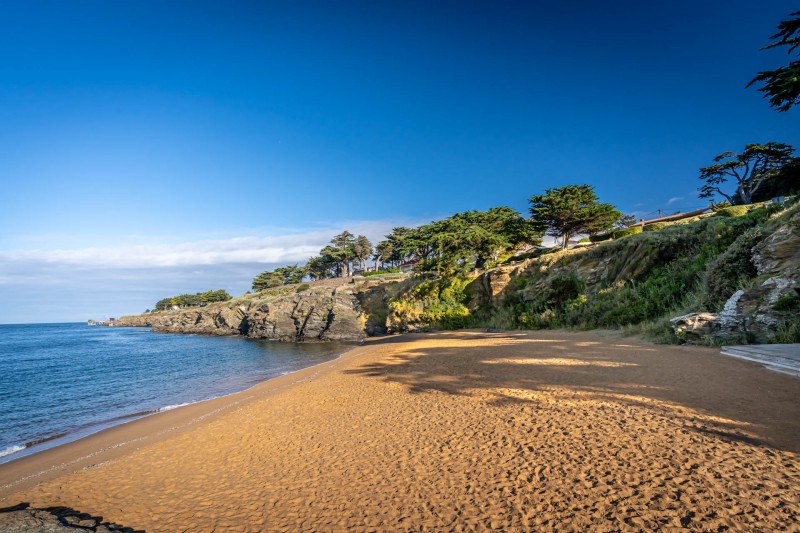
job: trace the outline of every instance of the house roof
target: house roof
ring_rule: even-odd
[[[709,206],[704,208],[684,213],[678,213],[676,214],[658,218],[646,220],[642,220],[634,224],[634,226],[641,226],[652,223],[670,221],[678,220],[691,217],[700,215],[712,209]]]

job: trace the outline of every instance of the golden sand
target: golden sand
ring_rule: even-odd
[[[373,340],[333,362],[274,380],[239,394],[149,417],[65,446],[0,466],[0,507],[28,501],[33,507],[66,506],[130,527],[150,531],[201,531],[484,530],[633,531],[689,527],[696,530],[800,531],[800,379],[767,371],[758,365],[724,357],[711,349],[655,346],[584,334],[559,332],[489,333],[469,331],[392,337]]]

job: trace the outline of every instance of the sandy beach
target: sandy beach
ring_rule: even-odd
[[[715,349],[648,345],[620,338],[556,331],[486,333],[463,331],[375,338],[336,360],[264,383],[241,393],[151,416],[45,452],[0,466],[0,508],[25,502],[34,507],[66,506],[135,529],[170,532],[181,531],[503,530],[626,531],[684,528],[699,530],[800,531],[800,379],[763,369],[756,364],[721,356]]]

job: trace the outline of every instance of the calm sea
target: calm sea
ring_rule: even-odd
[[[104,428],[155,412],[240,391],[262,381],[332,359],[350,347],[343,343],[289,344],[232,337],[215,337],[157,334],[141,328],[89,327],[84,323],[58,324],[0,325],[0,463],[84,436]]]

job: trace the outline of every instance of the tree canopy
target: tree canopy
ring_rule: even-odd
[[[724,197],[733,204],[749,204],[763,183],[778,172],[785,166],[793,161],[794,148],[786,144],[774,142],[764,144],[747,144],[742,153],[725,152],[714,158],[715,164],[701,168],[699,178],[706,183],[700,187],[698,197],[703,198],[713,198],[718,194]],[[731,179],[737,183],[734,191],[724,192],[721,187]]]
[[[375,260],[377,267],[396,266],[412,260],[417,270],[438,273],[443,275],[483,268],[505,256],[510,256],[531,245],[541,244],[541,239],[547,224],[537,219],[528,219],[510,207],[502,206],[482,211],[466,211],[414,228],[396,227],[374,247],[366,236],[354,234],[346,230],[334,236],[318,255],[310,258],[304,267],[283,267],[261,273],[253,281],[253,290],[257,291],[301,281],[305,275],[314,280],[348,276],[357,268],[366,269],[366,262],[371,258]],[[563,188],[567,192],[575,190],[584,192],[580,223],[577,227],[584,232],[603,231],[621,218],[620,213],[610,205],[597,203],[592,188],[586,185]],[[562,189],[554,189],[547,193],[554,193]]]
[[[367,258],[368,260],[373,252],[373,247],[371,242],[364,235],[359,235],[355,240],[353,244],[353,251],[355,258],[359,261],[359,265],[362,270],[365,270]]]
[[[329,255],[333,260],[336,265],[337,276],[349,276],[351,273],[351,266],[352,262],[356,257],[355,247],[356,237],[350,232],[346,230],[331,239],[330,244],[321,250],[320,255]]]
[[[529,199],[531,216],[535,225],[551,235],[562,239],[562,248],[566,250],[570,238],[584,233],[592,235],[609,229],[622,218],[622,214],[611,204],[598,202],[598,198],[592,186],[585,184],[583,185],[568,185],[561,187],[547,189],[543,195],[534,195]]]
[[[337,267],[338,269],[338,264],[331,254],[325,253],[328,248],[327,247],[321,251],[321,255],[309,258],[306,266],[309,275],[313,280],[317,280],[332,277],[338,276]]]
[[[159,311],[167,310],[176,307],[181,308],[190,307],[194,307],[209,303],[231,300],[231,295],[225,291],[221,290],[210,290],[202,293],[188,294],[183,294],[165,298],[158,301],[155,305],[154,310]]]
[[[261,291],[266,289],[294,283],[300,283],[308,272],[306,267],[302,267],[295,265],[276,268],[271,271],[266,271],[261,273],[255,277],[252,283],[252,289],[255,291]]]
[[[421,270],[433,270],[443,274],[461,268],[482,268],[488,261],[496,261],[502,253],[511,251],[517,246],[524,243],[540,243],[541,234],[537,232],[531,222],[509,207],[497,207],[484,211],[469,211],[455,214],[447,218],[415,228],[397,227],[377,245],[376,259],[383,263],[396,264],[411,260],[419,261]]]
[[[766,201],[777,196],[787,195],[800,193],[800,157],[795,157],[789,162],[780,168],[765,181],[751,199],[752,202]]]
[[[756,83],[763,84],[758,90],[764,93],[764,97],[769,99],[771,107],[783,112],[800,103],[800,60],[795,59],[786,66],[773,70],[759,72],[747,86],[749,87]],[[778,26],[778,32],[770,38],[776,40],[761,49],[768,49],[783,46],[788,47],[787,54],[797,53],[800,43],[800,11],[789,14],[791,18],[781,22]]]

